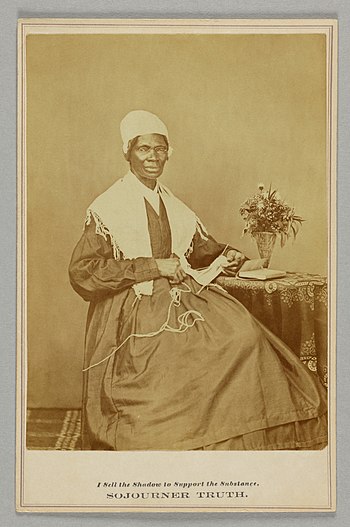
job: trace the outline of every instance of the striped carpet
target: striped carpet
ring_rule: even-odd
[[[26,440],[27,448],[33,450],[81,450],[81,413],[79,409],[29,409],[27,412],[27,423]]]

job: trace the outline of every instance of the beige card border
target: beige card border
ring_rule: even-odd
[[[336,359],[335,355],[336,343],[336,174],[337,88],[337,61],[338,27],[337,20],[331,19],[136,19],[56,19],[32,18],[18,20],[18,63],[17,166],[17,347],[16,412],[16,510],[22,512],[202,512],[331,512],[336,510]],[[329,446],[327,452],[329,506],[324,508],[253,506],[239,507],[226,507],[146,506],[78,506],[74,505],[54,506],[27,505],[24,501],[25,469],[26,386],[27,378],[26,360],[27,344],[27,330],[26,315],[27,309],[26,286],[26,144],[26,75],[25,68],[26,56],[25,41],[28,34],[59,34],[87,34],[124,34],[147,33],[170,34],[180,33],[223,34],[306,34],[317,33],[326,35],[327,45],[327,161],[328,183],[328,279],[329,289],[328,308],[329,410]]]

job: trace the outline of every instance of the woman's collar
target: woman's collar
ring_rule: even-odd
[[[142,183],[137,177],[131,170],[129,170],[126,176],[128,179],[137,190],[145,196],[150,195],[154,195],[158,193],[160,189],[160,186],[158,180],[156,180],[156,184],[154,188],[155,189],[151,189]]]

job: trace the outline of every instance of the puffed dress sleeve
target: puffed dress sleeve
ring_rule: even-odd
[[[69,268],[69,275],[71,284],[75,291],[86,301],[96,301],[106,296],[115,294],[133,286],[134,284],[145,281],[152,280],[159,278],[160,276],[155,259],[151,257],[140,257],[133,259],[116,260],[113,256],[113,252],[111,243],[99,234],[96,234],[95,224],[93,219],[90,224],[85,226],[84,232],[73,252]]]
[[[232,249],[238,251],[239,250],[227,245],[217,242],[211,235],[207,235],[204,237],[197,231],[193,237],[192,246],[192,250],[188,256],[187,259],[192,268],[196,269],[209,266],[221,253],[226,255],[228,251]]]

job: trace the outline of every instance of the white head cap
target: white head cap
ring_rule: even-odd
[[[138,136],[152,134],[157,134],[164,135],[167,139],[169,144],[169,137],[166,125],[154,114],[150,112],[142,110],[135,110],[128,113],[122,120],[120,124],[120,128],[123,145],[123,152],[126,154],[128,150],[129,141]],[[170,146],[168,154],[169,156],[172,150]]]

